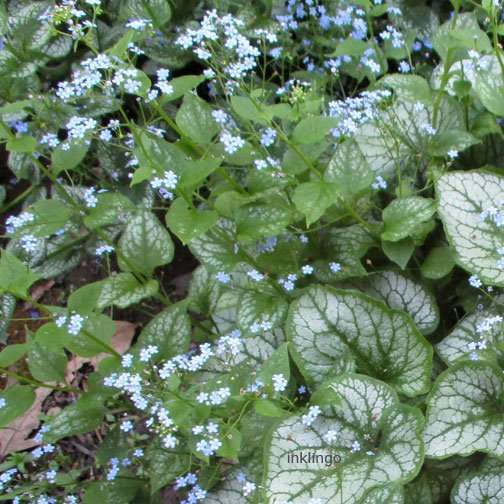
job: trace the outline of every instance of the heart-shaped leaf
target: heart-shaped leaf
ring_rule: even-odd
[[[126,227],[121,237],[119,244],[119,249],[122,255],[119,256],[119,262],[123,270],[128,271],[138,271],[150,275],[156,267],[171,262],[174,254],[174,246],[168,231],[164,228],[156,217],[148,209],[142,209],[130,221]]]
[[[436,381],[428,398],[427,419],[424,435],[427,456],[438,458],[443,458],[456,454],[467,456],[476,451],[482,451],[499,456],[504,455],[504,378],[501,368],[485,362],[462,362],[443,372]]]
[[[403,484],[413,479],[419,470],[423,461],[423,445],[421,437],[423,418],[419,410],[399,403],[397,395],[392,388],[377,380],[356,374],[347,374],[325,385],[336,393],[339,403],[321,408],[321,414],[307,428],[306,416],[296,415],[282,421],[273,433],[266,469],[265,493],[268,499],[264,502],[288,502],[292,504],[305,504],[309,502],[336,502],[340,504],[363,504],[371,501],[365,499],[369,491],[395,484]]]
[[[315,286],[310,288],[297,300],[292,303],[287,321],[286,328],[289,340],[293,342],[293,355],[304,376],[311,382],[319,383],[326,378],[338,375],[346,371],[358,370],[387,382],[405,395],[412,396],[425,393],[429,386],[432,357],[432,347],[419,332],[408,315],[402,312],[387,308],[383,303],[357,291],[339,290],[328,287]]]
[[[496,305],[482,311],[478,311],[469,315],[456,325],[449,335],[444,338],[436,347],[437,352],[447,365],[451,365],[461,360],[486,360],[498,364],[497,360],[504,355],[504,333],[503,329],[504,325],[500,319],[502,310],[497,303],[504,301],[504,297],[499,297]]]
[[[435,330],[439,322],[439,310],[436,303],[435,297],[429,292],[425,286],[410,279],[404,275],[393,271],[383,271],[369,276],[359,284],[361,289],[368,294],[384,301],[390,308],[403,310],[411,315],[416,325],[422,334],[430,334]]]
[[[492,173],[471,171],[469,172],[453,172],[443,175],[436,184],[436,191],[439,203],[438,212],[443,222],[446,234],[455,252],[455,259],[459,265],[477,276],[484,282],[491,285],[504,286],[504,269],[498,265],[502,257],[498,250],[504,250],[504,230],[493,221],[491,215],[486,216],[486,212],[495,212],[502,214],[503,210],[498,208],[504,195],[504,177]]]

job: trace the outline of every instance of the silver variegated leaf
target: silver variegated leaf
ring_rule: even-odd
[[[7,330],[9,326],[10,320],[14,312],[15,307],[16,303],[16,298],[12,295],[7,293],[0,296],[0,342],[5,342],[7,338]]]
[[[429,387],[432,364],[432,347],[419,332],[408,315],[403,312],[390,309],[381,302],[357,291],[335,289],[328,287],[315,286],[310,288],[297,300],[292,303],[286,325],[288,339],[293,343],[292,352],[301,371],[307,380],[312,383],[319,383],[330,377],[336,376],[346,371],[357,370],[383,380],[405,395],[413,396],[425,393]]]
[[[452,490],[451,497],[452,504],[501,504],[504,500],[504,462],[493,459],[489,459],[476,469],[459,477]]]
[[[184,353],[189,349],[191,334],[191,323],[185,305],[181,303],[177,303],[170,306],[157,315],[145,326],[140,335],[136,348],[142,348],[151,345],[157,346],[159,351],[156,355],[156,359],[167,359],[175,355]]]
[[[256,334],[241,335],[242,346],[238,354],[233,357],[232,362],[219,362],[216,358],[214,363],[218,370],[231,364],[236,365],[245,361],[249,361],[257,364],[261,364],[272,355],[275,350],[285,341],[283,329],[277,328],[273,330],[260,331]],[[238,328],[238,311],[240,304],[240,295],[233,291],[227,291],[221,295],[213,313],[213,319],[221,335],[227,334]]]
[[[373,172],[384,177],[388,177],[394,173],[398,164],[407,164],[412,162],[415,153],[424,150],[430,139],[427,129],[421,127],[432,125],[433,119],[432,105],[420,106],[415,102],[398,101],[381,113],[375,121],[363,125],[355,136],[355,140]],[[453,99],[444,99],[440,104],[437,133],[453,129],[464,129],[462,110]]]
[[[412,280],[403,274],[393,271],[383,271],[369,276],[364,280],[358,284],[361,290],[372,296],[382,300],[391,308],[405,311],[411,315],[418,329],[425,335],[432,333],[439,324],[439,310],[435,298],[427,288],[420,283]]]
[[[504,456],[504,413],[502,407],[504,392],[504,377],[501,369],[489,363],[483,362],[463,362],[453,366],[441,374],[436,381],[429,396],[427,406],[427,420],[424,435],[427,457],[442,458],[457,454],[467,456],[478,450],[499,456]]]
[[[212,270],[221,271],[230,271],[234,267],[242,260],[238,250],[235,246],[235,232],[234,225],[229,221],[221,219],[215,227],[203,235],[192,240],[189,245],[192,252],[200,262]]]
[[[139,271],[149,275],[158,266],[169,263],[173,259],[174,251],[174,246],[169,233],[152,212],[143,208],[128,223],[123,233],[119,242],[119,263],[122,269],[126,271]]]
[[[404,488],[400,485],[392,485],[373,489],[368,493],[363,501],[363,504],[404,504]]]
[[[436,347],[437,352],[447,365],[452,365],[461,360],[487,360],[491,362],[497,363],[498,358],[503,356],[504,344],[504,324],[500,319],[502,311],[497,304],[482,311],[477,311],[467,316],[460,322],[455,327]],[[496,300],[501,303],[504,301],[504,297],[500,296]]]
[[[125,308],[157,293],[158,289],[158,283],[154,280],[150,280],[144,284],[140,284],[136,278],[131,273],[120,273],[112,276],[101,282],[101,290],[96,304],[97,308],[102,309],[108,306],[114,305],[120,308]]]
[[[476,275],[485,283],[491,285],[504,286],[504,270],[499,263],[503,259],[503,255],[498,251],[504,251],[504,228],[498,226],[491,216],[485,217],[485,212],[497,212],[497,216],[503,212],[504,200],[504,177],[489,172],[473,171],[465,172],[451,172],[444,175],[437,181],[436,190],[439,203],[438,212],[443,222],[446,234],[455,252],[455,258],[457,263],[466,270]]]
[[[267,476],[265,484],[266,502],[273,503],[305,504],[309,502],[348,504],[364,504],[370,491],[396,484],[400,485],[413,479],[420,469],[423,461],[423,445],[421,437],[423,418],[419,410],[400,403],[394,390],[383,382],[362,375],[347,374],[326,384],[336,396],[334,405],[322,407],[322,412],[307,429],[302,415],[296,415],[282,421],[272,434],[270,450],[266,468]],[[332,465],[326,465],[324,456],[341,456],[340,462]],[[298,456],[305,454],[304,460]]]

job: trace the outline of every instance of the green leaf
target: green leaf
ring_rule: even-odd
[[[503,102],[504,96],[504,80],[499,65],[490,65],[490,68],[476,72],[476,82],[475,87],[477,95],[487,110],[500,117],[504,117],[504,106]]]
[[[24,356],[27,352],[29,348],[29,344],[25,343],[20,344],[12,344],[5,347],[0,353],[0,367],[6,368],[10,366],[16,362]]]
[[[158,292],[158,283],[154,280],[150,280],[144,284],[140,284],[138,280],[130,273],[120,273],[111,276],[107,279],[101,282],[101,290],[95,308],[102,309],[108,306],[114,305],[120,308],[125,308],[140,301],[145,298],[152,296]]]
[[[120,4],[121,8],[121,17],[124,19],[134,18],[151,19],[155,27],[159,28],[169,21],[172,15],[172,11],[170,6],[170,2],[166,0],[126,0]]]
[[[393,89],[396,95],[400,98],[412,102],[419,101],[427,104],[432,102],[432,94],[428,82],[423,77],[416,75],[390,74],[383,77],[379,82],[379,84]]]
[[[504,456],[504,413],[502,407],[504,395],[504,377],[501,369],[486,362],[462,362],[443,372],[436,381],[429,396],[427,404],[427,418],[424,436],[427,457],[444,458],[456,454],[467,456],[479,450],[500,457]]]
[[[237,324],[241,331],[246,334],[255,333],[262,330],[258,328],[254,328],[254,324],[266,324],[271,330],[279,326],[283,325],[287,314],[288,306],[287,301],[276,292],[262,292],[246,291],[240,295],[237,316]]]
[[[439,204],[438,213],[444,225],[445,232],[455,253],[455,260],[463,268],[476,275],[485,283],[491,285],[504,286],[504,269],[499,267],[498,263],[502,256],[497,251],[504,247],[504,231],[496,226],[490,219],[482,219],[481,215],[483,211],[491,209],[501,200],[504,193],[504,177],[491,173],[475,171],[467,172],[453,172],[443,175],[436,184],[436,192]]]
[[[185,304],[177,303],[167,308],[153,318],[144,328],[140,334],[136,348],[142,348],[150,345],[154,345],[158,347],[159,351],[156,355],[156,359],[167,359],[176,355],[187,352],[191,338],[191,323],[186,309]]]
[[[147,451],[147,459],[149,463],[150,490],[153,495],[159,490],[169,484],[182,474],[187,468],[190,461],[188,454],[175,453],[169,450],[153,447]]]
[[[261,105],[257,106],[250,97],[244,96],[231,96],[231,106],[236,114],[243,118],[266,126],[272,118],[272,115],[268,113],[267,109]]]
[[[490,52],[493,49],[486,33],[481,30],[475,12],[467,12],[465,13],[459,13],[454,23],[450,20],[444,23],[436,32],[432,40],[434,48],[444,61],[447,57],[449,48],[462,48],[473,49],[480,51]]]
[[[206,102],[191,93],[184,94],[183,102],[176,115],[176,122],[179,127],[188,137],[197,142],[203,144],[209,144],[218,132],[220,128],[211,115],[212,109]]]
[[[309,226],[323,216],[327,209],[338,200],[338,192],[335,185],[319,179],[318,181],[308,182],[298,185],[295,190],[292,198],[298,210],[306,216],[306,225]]]
[[[28,294],[28,290],[30,287],[39,277],[31,271],[27,266],[11,253],[5,250],[2,250],[0,260],[0,293],[9,292],[22,298],[26,297]]]
[[[221,165],[222,160],[210,158],[186,161],[178,186],[181,189],[199,185],[201,183]]]
[[[56,351],[53,351],[35,340],[30,343],[28,355],[28,365],[31,375],[37,380],[44,382],[62,382],[65,378],[65,372],[67,361],[66,356],[62,348]]]
[[[14,385],[0,393],[0,399],[5,399],[5,405],[0,410],[0,428],[4,427],[23,414],[30,408],[35,400],[35,394],[31,386]]]
[[[408,315],[403,312],[389,309],[384,304],[357,291],[339,290],[328,287],[314,286],[305,291],[299,298],[291,304],[286,325],[288,339],[292,342],[291,351],[303,375],[312,383],[319,383],[327,378],[336,376],[347,371],[358,370],[387,382],[404,395],[415,396],[426,392],[429,388],[432,359],[432,347],[419,332]]]
[[[22,136],[11,138],[7,141],[6,149],[11,152],[26,153],[33,153],[37,146],[37,142],[35,138],[31,136],[27,135],[22,135]]]
[[[297,143],[302,144],[311,144],[321,142],[330,131],[330,130],[336,126],[338,122],[336,118],[321,116],[316,117],[308,117],[301,120],[295,128],[292,134],[292,140]]]
[[[217,455],[224,458],[237,461],[240,449],[241,443],[241,433],[235,428],[233,427],[227,430],[226,429],[226,433],[222,438],[222,443],[221,447],[217,450]]]
[[[256,401],[255,400],[254,405],[255,411],[260,415],[268,417],[279,418],[284,417],[287,413],[274,402],[270,400],[266,399],[260,399]]]
[[[371,190],[371,185],[374,181],[375,177],[367,161],[360,151],[359,147],[353,139],[349,139],[338,145],[334,154],[330,161],[324,176],[325,180],[334,184],[338,189],[339,194],[344,198],[351,199],[364,193]]]
[[[395,484],[403,484],[413,479],[419,471],[423,461],[423,445],[421,435],[423,424],[423,418],[419,410],[400,404],[395,391],[385,384],[366,376],[348,374],[328,383],[326,387],[336,392],[341,401],[332,406],[323,407],[321,414],[308,429],[303,423],[302,416],[295,415],[281,422],[273,433],[266,468],[265,493],[269,502],[288,502],[305,503],[319,499],[323,503],[364,504],[370,491]],[[312,453],[312,457],[322,456],[314,462],[296,462],[295,456],[303,454]],[[326,457],[341,456],[340,463],[326,464]],[[326,435],[330,429],[334,432],[335,439],[328,443]]]
[[[51,155],[51,168],[55,175],[59,175],[63,170],[71,170],[77,167],[84,158],[89,149],[90,143],[89,141],[82,141],[78,142],[74,142],[62,144],[55,149],[53,151]]]
[[[101,425],[104,412],[104,406],[91,406],[87,405],[84,407],[79,401],[66,407],[57,415],[50,418],[45,424],[48,428],[43,438],[44,442],[52,443],[66,437],[86,433],[94,430]]]
[[[183,167],[186,161],[186,156],[180,148],[178,144],[168,142],[144,130],[134,130],[135,134],[135,143],[139,146],[134,149],[134,155],[138,159],[140,167],[134,173],[131,184],[134,185],[149,179],[154,175],[163,176],[166,170],[170,169],[179,174],[179,167]]]
[[[84,357],[92,357],[103,352],[108,352],[107,347],[111,346],[112,337],[116,331],[116,327],[114,321],[105,315],[99,314],[87,315],[83,328],[77,336],[70,335],[66,341],[65,345],[71,352]]]
[[[97,195],[98,201],[96,207],[92,208],[84,218],[84,225],[91,230],[95,230],[101,227],[122,224],[130,221],[131,215],[135,213],[136,208],[130,199],[120,193],[107,192]]]
[[[173,89],[172,93],[168,94],[163,94],[160,99],[160,103],[164,104],[165,103],[179,98],[184,95],[189,91],[194,89],[206,79],[203,75],[182,75],[184,76],[177,77],[173,79],[169,82]]]
[[[422,223],[429,220],[433,216],[436,211],[436,203],[434,200],[417,196],[412,196],[405,198],[400,198],[396,199],[383,210],[383,214],[384,230],[381,236],[383,240],[397,242],[414,234],[416,228]]]
[[[235,240],[230,221],[221,220],[215,227],[201,236],[192,240],[190,244],[190,250],[201,263],[213,270],[222,271],[229,271],[240,262],[241,257],[236,252],[234,245]]]
[[[388,258],[399,266],[403,270],[405,269],[415,249],[415,246],[413,241],[410,237],[402,240],[393,242],[383,241],[382,244],[383,251]]]
[[[443,246],[432,248],[421,266],[421,273],[426,278],[435,280],[443,278],[450,273],[455,265],[453,254],[449,247]]]
[[[266,237],[278,235],[284,231],[286,227],[290,224],[293,216],[292,211],[285,201],[279,197],[270,197],[267,203],[252,203],[239,208],[236,218],[237,228],[237,236],[239,241],[249,242],[262,239]]]
[[[437,327],[439,323],[439,310],[437,306],[436,300],[432,293],[428,291],[426,287],[421,284],[414,281],[402,274],[394,271],[383,271],[366,277],[361,283],[361,289],[367,294],[382,300],[392,309],[402,310],[410,314],[421,333],[425,335],[432,333]]]
[[[185,244],[203,235],[217,223],[218,215],[216,211],[212,210],[202,210],[189,207],[184,198],[178,198],[171,204],[166,216],[166,222],[170,230]]]
[[[171,238],[168,232],[162,225],[154,214],[150,211],[146,209],[140,209],[134,217],[130,220],[123,233],[119,241],[119,266],[125,271],[134,271],[143,273],[150,276],[156,267],[170,263],[172,261],[174,253],[174,246]]]
[[[95,481],[84,485],[85,491],[83,502],[83,504],[94,504],[98,503],[103,504],[129,504],[132,500],[139,489],[141,482],[137,480],[121,478],[115,481]],[[134,0],[139,2],[144,0]]]
[[[458,151],[463,151],[468,148],[481,142],[479,139],[467,132],[462,130],[453,130],[449,131],[445,131],[434,136],[428,148],[428,152],[432,155],[437,156],[443,156],[447,155],[449,151],[453,150]]]
[[[488,329],[483,330],[486,326],[485,321],[501,316],[501,311],[498,303],[504,300],[501,295],[495,299],[495,304],[484,310],[479,310],[468,315],[455,326],[452,330],[436,347],[437,352],[444,362],[449,366],[462,360],[471,360],[474,358],[491,362],[498,364],[500,358],[504,357],[504,332],[502,323],[491,324]],[[485,348],[478,349],[476,346],[482,339],[485,343]]]
[[[451,502],[454,504],[474,504],[478,503],[493,504],[499,504],[503,497],[504,481],[504,463],[493,459],[486,459],[484,463],[479,467],[463,474],[457,480],[451,492]]]
[[[57,199],[41,199],[34,204],[30,209],[35,217],[34,221],[28,224],[26,227],[33,235],[41,237],[45,237],[60,230],[66,225],[73,215],[73,210]]]

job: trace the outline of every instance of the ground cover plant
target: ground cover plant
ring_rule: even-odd
[[[2,245],[0,260],[0,501],[16,503],[401,504],[496,504],[504,502],[504,296],[504,90],[503,13],[500,0],[426,2],[390,0],[318,1],[89,0],[9,1],[0,4],[0,194]]]

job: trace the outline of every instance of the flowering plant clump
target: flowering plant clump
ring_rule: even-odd
[[[262,0],[257,2],[196,0],[7,0],[0,5],[0,194],[2,246],[0,261],[0,501],[16,503],[353,504],[496,504],[504,502],[504,95],[504,11],[500,1]]]

